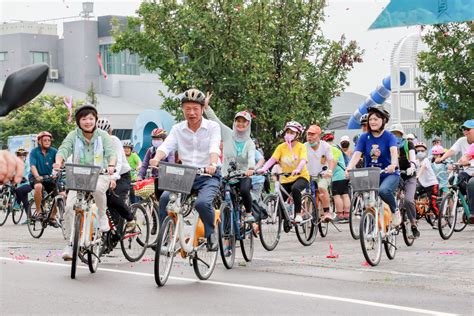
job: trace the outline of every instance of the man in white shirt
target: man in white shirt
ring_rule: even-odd
[[[331,184],[331,180],[336,164],[333,157],[331,146],[319,138],[322,132],[320,127],[317,125],[311,125],[307,131],[307,141],[305,145],[307,149],[307,154],[308,158],[307,167],[309,173],[311,177],[317,177],[317,184],[319,195],[324,213],[323,221],[327,221],[332,218],[329,212],[330,210],[330,199],[328,189]],[[327,167],[327,171],[323,173],[323,167]],[[323,178],[319,178],[320,174],[323,174]]]
[[[183,165],[199,168],[205,168],[207,173],[213,176],[211,177],[198,175],[195,179],[192,190],[198,193],[195,203],[195,207],[203,222],[205,230],[205,235],[207,239],[207,247],[209,251],[217,251],[218,245],[217,237],[214,231],[214,223],[215,215],[213,207],[213,201],[215,197],[219,192],[220,181],[221,177],[219,172],[216,173],[219,160],[221,136],[220,126],[216,122],[210,121],[202,117],[206,97],[202,92],[196,89],[189,89],[184,93],[184,97],[181,100],[183,113],[186,120],[174,125],[169,135],[157,150],[154,159],[150,160],[150,164],[155,166],[172,151],[177,151]],[[169,192],[165,191],[161,196],[159,205],[160,211],[160,222],[163,221],[167,214],[166,210],[169,199]]]
[[[452,156],[460,152],[463,156],[462,156],[458,163],[464,165],[464,171],[459,174],[461,185],[460,187],[463,194],[467,193],[468,199],[468,203],[471,214],[468,220],[470,224],[474,224],[474,165],[471,165],[470,161],[465,157],[465,155],[470,145],[474,143],[474,119],[472,119],[464,122],[461,128],[463,131],[464,137],[459,138],[456,142],[442,157],[437,159],[435,163],[440,163]]]
[[[99,118],[96,124],[98,128],[107,132],[111,137],[114,149],[117,155],[117,162],[115,172],[111,177],[110,188],[107,194],[107,207],[111,210],[115,211],[127,221],[126,228],[127,231],[132,231],[136,225],[133,214],[131,212],[129,207],[125,201],[127,199],[131,184],[131,173],[130,175],[131,168],[128,162],[123,148],[122,143],[118,137],[112,134],[112,129],[109,120],[105,118]]]

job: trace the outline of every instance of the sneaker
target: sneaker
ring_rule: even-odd
[[[468,223],[470,224],[474,224],[474,214],[470,214],[469,218],[468,219]]]
[[[245,213],[244,218],[244,222],[249,223],[255,222],[255,220],[254,216],[250,213]]]
[[[99,218],[99,229],[103,232],[108,232],[110,229],[109,220],[108,222],[108,217],[104,215]]]
[[[392,219],[392,223],[395,227],[400,225],[402,221],[400,211],[398,210],[393,214]]]
[[[72,246],[73,245],[67,245],[64,249],[62,255],[62,259],[66,261],[68,261],[72,260],[73,251]]]
[[[333,218],[330,213],[331,212],[325,212],[321,220],[323,221],[321,222],[327,223],[332,221],[333,219]]]
[[[338,213],[334,219],[334,222],[339,223],[345,222],[344,221],[345,219],[343,214],[342,213]]]
[[[208,251],[213,252],[217,251],[218,249],[218,243],[217,238],[215,233],[213,233],[208,237],[207,238],[207,244],[206,244]]]
[[[419,230],[418,230],[416,225],[412,225],[411,227],[412,233],[414,237],[415,238],[416,238],[420,237],[420,233]]]
[[[296,214],[295,219],[294,218],[295,223],[301,223],[303,220],[302,216],[300,214]]]
[[[134,231],[136,226],[136,222],[135,220],[131,220],[126,223],[125,230],[127,232],[132,232]]]
[[[59,228],[60,226],[56,219],[50,219],[49,221],[49,225],[54,227],[55,228]]]

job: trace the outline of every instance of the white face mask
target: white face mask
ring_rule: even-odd
[[[152,143],[153,147],[157,148],[158,147],[163,143],[163,140],[159,139],[155,139],[151,141],[153,142]]]
[[[426,152],[418,152],[416,155],[417,158],[420,159],[420,160],[425,158],[426,156]]]

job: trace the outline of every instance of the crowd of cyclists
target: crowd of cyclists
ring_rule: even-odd
[[[392,225],[397,226],[401,224],[400,206],[395,199],[401,177],[405,185],[405,206],[414,238],[420,237],[415,201],[417,195],[424,193],[429,197],[429,209],[439,215],[439,198],[448,191],[451,158],[458,153],[462,157],[456,161],[464,167],[460,175],[462,192],[467,198],[471,215],[464,220],[474,225],[474,119],[465,121],[460,127],[464,135],[449,149],[443,148],[439,138],[434,138],[430,149],[424,142],[417,141],[414,134],[406,134],[401,124],[392,124],[389,128],[390,114],[382,105],[372,105],[360,119],[361,133],[353,139],[354,150],[350,149],[352,140],[345,135],[336,143],[334,132],[322,130],[320,126],[308,121],[308,128],[295,121],[288,121],[283,128],[281,141],[266,161],[257,140],[251,137],[252,114],[244,110],[235,114],[232,126],[226,126],[218,117],[210,105],[212,94],[205,94],[195,88],[184,92],[181,102],[185,120],[174,125],[169,133],[158,127],[151,132],[152,144],[141,161],[130,140],[121,141],[112,134],[112,126],[106,118],[101,117],[94,106],[85,104],[75,111],[76,129],[69,133],[57,150],[51,146],[53,138],[50,132],[44,131],[37,134],[37,146],[29,153],[21,147],[15,153],[24,163],[23,178],[12,180],[19,183],[16,187],[17,207],[30,208],[28,196],[33,190],[36,213],[30,215],[33,220],[41,217],[41,202],[44,192],[51,192],[56,182],[52,180],[65,162],[77,164],[99,166],[107,172],[100,175],[93,197],[98,210],[98,226],[104,233],[110,229],[105,211],[108,207],[126,220],[126,231],[134,231],[136,224],[129,205],[138,201],[132,186],[150,176],[154,177],[154,193],[159,202],[159,221],[164,221],[171,192],[159,190],[158,167],[162,161],[205,169],[206,175],[196,175],[192,188],[197,195],[194,206],[204,224],[207,251],[218,251],[213,200],[220,194],[221,178],[227,175],[232,164],[235,171],[246,175],[233,185],[238,186],[244,208],[244,221],[254,224],[262,214],[255,214],[254,202],[259,202],[263,186],[269,187],[264,173],[281,173],[280,184],[290,194],[294,204],[294,223],[305,221],[308,213],[302,212],[302,193],[313,180],[319,193],[323,222],[347,223],[350,215],[351,199],[349,171],[363,167],[377,167],[381,169],[379,195],[392,213]],[[62,255],[64,260],[72,260],[72,245],[70,241],[73,224],[75,191],[60,192],[66,199],[65,225],[67,242]],[[60,227],[54,212],[49,224],[55,227]],[[15,173],[1,169],[2,177],[15,177]]]

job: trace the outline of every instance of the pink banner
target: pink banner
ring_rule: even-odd
[[[101,55],[100,51],[98,54],[97,52],[97,57],[98,63],[100,67],[102,74],[106,80],[108,77],[108,76],[103,66]]]

